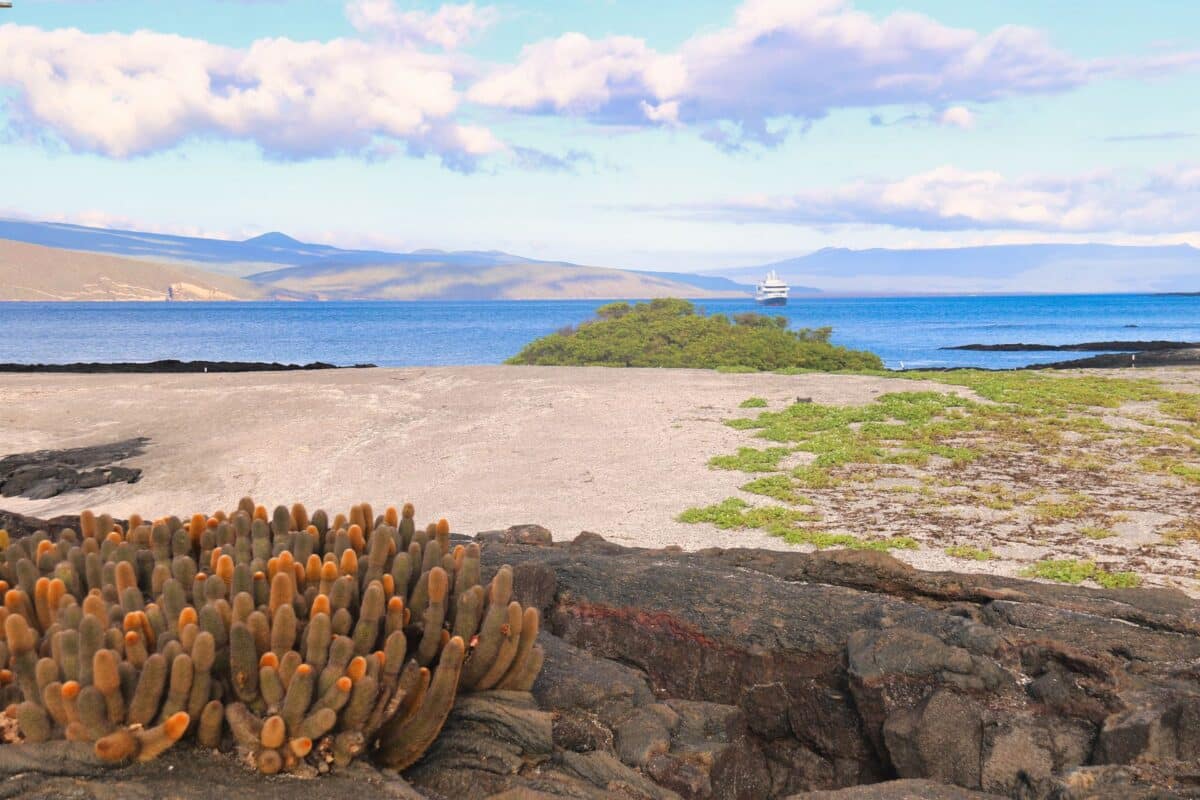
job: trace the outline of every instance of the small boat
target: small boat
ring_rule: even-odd
[[[789,286],[779,278],[776,272],[772,270],[767,275],[765,279],[757,284],[755,297],[758,303],[765,306],[783,306],[787,304],[789,290]]]

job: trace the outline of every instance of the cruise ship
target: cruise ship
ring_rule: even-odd
[[[767,306],[784,306],[788,302],[789,286],[779,278],[776,272],[772,269],[764,280],[757,284],[756,291],[756,299],[759,304]]]

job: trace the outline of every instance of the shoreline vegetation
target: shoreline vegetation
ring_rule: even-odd
[[[691,524],[707,523],[722,531],[759,530],[793,545],[893,551],[936,548],[957,561],[1008,561],[1022,564],[1019,575],[1074,585],[1086,582],[1106,588],[1136,588],[1147,578],[1158,584],[1188,586],[1200,576],[1195,548],[1200,529],[1200,393],[1176,390],[1156,380],[963,370],[898,376],[896,389],[860,406],[770,402],[753,396],[739,406],[757,413],[724,421],[727,426],[754,436],[733,452],[709,458],[709,469],[745,473],[740,493],[715,503],[681,510],[676,520]],[[941,382],[944,391],[907,391],[899,380]]]
[[[559,331],[532,342],[504,363],[516,365],[695,368],[753,372],[789,370],[856,371],[883,369],[883,362],[875,354],[834,345],[829,340],[831,328],[788,330],[786,317],[770,317],[755,313],[702,315],[691,302],[679,299],[657,299],[644,304],[613,303],[597,308],[595,319]]]

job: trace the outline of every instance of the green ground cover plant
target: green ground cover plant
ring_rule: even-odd
[[[808,503],[807,499],[796,492],[796,481],[788,475],[778,474],[766,476],[749,482],[740,487],[742,491],[769,497],[786,502],[799,505]]]
[[[1102,540],[1114,537],[1116,534],[1112,529],[1099,526],[1087,526],[1080,529],[1081,534],[1091,540]]]
[[[945,551],[949,556],[956,558],[979,561],[984,561],[993,560],[997,558],[996,554],[990,549],[982,549],[964,545],[954,545],[956,546],[947,547]]]
[[[1090,580],[1106,588],[1132,588],[1141,585],[1141,577],[1132,572],[1110,572],[1098,566],[1094,561],[1086,560],[1060,559],[1039,561],[1022,571],[1022,576],[1039,578],[1074,585]]]
[[[781,506],[752,506],[739,498],[729,498],[717,504],[687,509],[676,518],[684,523],[710,523],[721,529],[760,529],[771,535],[780,537],[789,544],[814,546],[818,549],[833,547],[876,550],[917,549],[920,545],[910,537],[888,537],[864,539],[847,534],[830,533],[806,527],[806,523],[820,521],[820,515]]]
[[[737,470],[748,472],[769,472],[777,469],[780,461],[791,452],[787,447],[773,447],[762,450],[750,447],[740,447],[735,455],[720,456],[714,457],[709,461],[709,466],[716,469]]]
[[[990,542],[1034,544],[1051,549],[1046,566],[1037,566],[1038,577],[1089,580],[1114,588],[1135,585],[1142,579],[1134,572],[1110,571],[1091,564],[1094,554],[1122,555],[1113,525],[1131,520],[1128,512],[1145,509],[1174,511],[1175,520],[1157,523],[1163,544],[1178,552],[1200,538],[1185,524],[1197,509],[1189,487],[1200,482],[1200,395],[1170,389],[1152,379],[966,370],[937,373],[875,373],[894,378],[896,388],[863,405],[841,406],[807,402],[761,409],[759,413],[729,420],[726,424],[771,443],[763,449],[748,447],[710,460],[710,466],[755,474],[741,489],[749,495],[768,497],[801,516],[754,525],[747,510],[726,505],[688,511],[681,520],[710,523],[717,507],[727,527],[759,527],[797,545],[896,548],[898,540],[928,541],[957,559],[984,560],[999,558],[990,548],[962,541],[960,534],[974,530]],[[945,389],[903,390],[908,378],[940,383]],[[810,523],[818,521],[836,534],[817,530]],[[1162,492],[1185,492],[1167,501]]]

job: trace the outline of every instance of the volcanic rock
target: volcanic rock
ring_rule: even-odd
[[[1177,591],[1158,589],[1098,590],[979,575],[919,572],[877,552],[800,553],[737,549],[685,553],[621,548],[592,534],[568,544],[521,544],[517,536],[484,541],[484,571],[512,564],[518,593],[544,612],[545,666],[531,693],[491,692],[461,696],[434,748],[402,778],[366,767],[308,782],[263,778],[220,757],[182,748],[152,764],[107,771],[43,745],[0,747],[0,797],[296,797],[407,797],[526,800],[624,798],[647,800],[789,799],[862,800],[1020,798],[1180,798],[1200,796],[1200,614],[1195,603]]]
[[[69,492],[86,490],[113,483],[135,483],[141,478],[141,469],[116,466],[112,463],[143,454],[149,439],[135,438],[108,444],[58,450],[42,450],[34,452],[10,455],[0,459],[0,496],[45,499]]]

